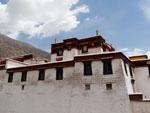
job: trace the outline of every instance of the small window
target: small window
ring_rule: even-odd
[[[103,74],[105,75],[109,74],[113,74],[112,66],[112,62],[109,58],[108,60],[104,60],[103,63]]]
[[[106,84],[106,90],[112,90],[112,84],[108,83],[110,84]]]
[[[21,89],[24,90],[25,85],[23,85],[22,84]]]
[[[63,49],[58,49],[57,54],[57,56],[63,56]]]
[[[82,46],[82,53],[87,53],[88,52],[88,48],[85,44],[85,46]]]
[[[44,80],[45,78],[45,69],[40,69],[39,71],[39,75],[38,80]]]
[[[22,82],[26,81],[27,75],[27,71],[23,71],[22,73],[21,82]]]
[[[56,71],[56,80],[63,80],[63,68],[57,68]]]
[[[72,45],[68,45],[67,48],[68,51],[70,51],[72,47],[70,46]]]
[[[10,84],[13,80],[13,72],[10,72],[8,77],[8,81]]]
[[[89,62],[84,62],[84,74],[85,76],[89,76],[92,75],[92,67],[91,62],[87,61]]]
[[[90,84],[85,84],[85,90],[90,90]]]
[[[103,47],[103,52],[106,52],[106,47]]]
[[[128,75],[127,70],[126,63],[124,61],[124,67],[126,74],[127,75]]]

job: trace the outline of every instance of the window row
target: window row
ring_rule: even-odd
[[[56,80],[63,80],[63,68],[56,68]],[[38,80],[42,81],[43,80],[45,79],[45,69],[40,69],[39,72]],[[25,82],[27,79],[27,71],[22,71],[21,80],[21,82]],[[8,78],[8,82],[10,82],[8,83],[13,82],[13,72],[10,72]]]
[[[109,74],[113,74],[112,64],[111,60],[104,60],[103,63],[103,74],[105,75]],[[85,62],[83,62],[84,64],[84,75],[87,76],[91,76],[92,74],[92,63],[89,61]],[[56,68],[56,80],[63,80],[63,68]],[[45,79],[45,69],[40,69],[39,72],[38,80],[42,80],[41,81]],[[27,77],[27,71],[22,71],[21,82],[22,82],[26,81]],[[13,80],[13,73],[11,72],[9,73],[8,82],[12,82]]]
[[[79,47],[81,48],[80,49],[82,53],[88,53],[88,48],[89,50],[88,45],[83,45]],[[58,49],[57,52],[57,56],[63,56],[63,51],[65,50],[61,49]],[[68,46],[67,50],[70,51],[71,50],[71,46]],[[106,48],[103,48],[103,51],[106,52]],[[93,44],[93,46],[94,46],[94,45]]]
[[[106,90],[112,90],[112,83],[107,83],[106,86]],[[91,88],[91,84],[85,84],[85,90],[90,90]]]
[[[106,59],[108,60],[103,60],[103,74],[105,75],[109,74],[113,74],[112,63],[111,59]],[[84,62],[84,75],[87,76],[91,76],[92,74],[92,64],[89,60],[88,62]]]

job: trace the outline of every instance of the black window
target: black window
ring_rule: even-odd
[[[21,89],[24,90],[25,85],[23,85],[22,84]]]
[[[149,75],[150,77],[150,65],[148,65]]]
[[[57,56],[63,56],[63,49],[58,49],[57,54]]]
[[[56,80],[63,80],[63,68],[56,68]]]
[[[90,90],[90,84],[85,84],[85,90]]]
[[[68,45],[67,48],[68,51],[70,51],[72,47],[70,46],[72,45]]]
[[[130,76],[133,77],[133,71],[131,65],[129,68],[130,72]]]
[[[128,75],[127,70],[126,63],[124,61],[124,68],[127,75]]]
[[[38,80],[44,80],[45,78],[45,69],[40,69],[39,71],[39,75]]]
[[[108,59],[109,60],[104,60],[103,63],[103,74],[105,75],[109,74],[113,74],[112,65],[112,61]]]
[[[106,84],[106,90],[112,90],[112,84],[110,83],[108,84]]]
[[[82,46],[82,53],[87,53],[88,52],[88,48],[86,44],[85,46]]]
[[[106,47],[103,46],[103,52],[106,52]]]
[[[21,82],[26,81],[27,75],[27,71],[23,71],[22,74],[21,81],[23,81]]]
[[[13,72],[10,72],[8,77],[8,81],[9,83],[13,81]]]
[[[91,62],[84,62],[84,74],[85,76],[89,76],[92,75],[92,67]]]

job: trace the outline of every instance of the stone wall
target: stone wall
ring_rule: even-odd
[[[135,78],[136,92],[140,92],[143,93],[144,98],[149,99],[150,99],[150,89],[149,85],[150,83],[150,79],[148,69],[148,67],[139,67],[141,68],[137,68],[133,69],[135,70],[135,76],[136,74]]]
[[[131,101],[132,108],[132,112],[135,113],[150,113],[150,100],[148,101],[144,100],[146,101]]]
[[[38,70],[32,71],[28,71],[27,82],[21,82],[21,72],[14,73],[14,78],[13,83],[7,83],[7,81],[2,81],[5,82],[0,91],[0,112],[3,113],[132,113],[131,108],[124,77],[123,73],[122,64],[121,65],[122,60],[118,59],[114,59],[116,60],[112,60],[113,74],[109,75],[103,75],[103,63],[100,61],[92,61],[93,76],[83,76],[83,63],[79,62],[75,63],[75,67],[70,67],[64,68],[64,80],[55,80],[56,76],[56,72],[55,68],[49,69],[46,70],[45,79],[44,81],[38,81]],[[111,82],[112,86],[112,90],[106,90],[106,84]],[[91,85],[89,90],[84,89],[86,84]],[[8,79],[8,73],[3,79]]]

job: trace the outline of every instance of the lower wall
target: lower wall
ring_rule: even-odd
[[[150,113],[150,101],[131,101],[131,104],[133,113]]]
[[[16,85],[10,84],[6,86],[4,86],[2,90],[0,92],[0,113],[131,113],[129,103],[126,92],[123,90],[125,90],[122,85],[118,86],[118,84],[113,84],[113,89],[111,90],[106,90],[105,88],[105,84],[91,84],[91,90],[85,90],[84,85],[77,82],[73,82],[73,85],[68,82],[60,81],[55,81],[57,82],[52,81],[52,82],[45,83],[47,82],[39,82],[38,84],[30,85],[25,85],[24,90],[21,90],[21,85]],[[122,90],[119,93],[118,90]]]

